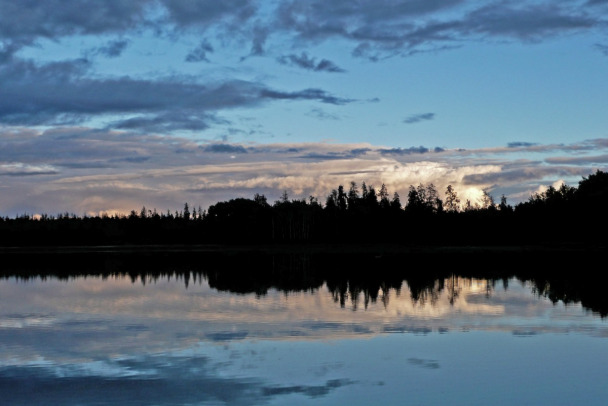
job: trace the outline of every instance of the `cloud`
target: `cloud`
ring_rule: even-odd
[[[116,40],[108,42],[105,46],[98,47],[91,50],[87,55],[101,55],[110,58],[115,58],[120,56],[127,47],[130,41],[127,40]]]
[[[209,53],[213,53],[214,49],[207,39],[205,39],[194,49],[186,56],[185,61],[188,62],[199,62],[203,61],[205,62],[209,62],[207,55]]]
[[[533,181],[540,182],[547,177],[571,177],[575,175],[581,176],[585,174],[585,170],[565,166],[555,167],[545,167],[532,165],[528,167],[505,170],[480,174],[471,174],[464,177],[463,181],[465,185],[474,185],[487,184],[492,185],[504,183],[523,183]]]
[[[0,9],[4,10],[0,18],[0,38],[37,38],[41,37],[53,39],[77,34],[96,35],[114,33],[123,33],[146,27],[158,27],[162,24],[172,24],[181,29],[194,28],[204,30],[215,24],[239,24],[251,17],[257,9],[255,0],[196,1],[184,0],[132,0],[127,2],[119,0],[108,0],[101,2],[94,0],[66,0],[24,1],[0,0]]]
[[[0,176],[22,177],[27,176],[50,175],[54,175],[60,173],[57,169],[50,165],[33,165],[21,163],[12,163],[8,164],[0,164]]]
[[[302,52],[299,56],[294,54],[286,55],[282,56],[277,59],[279,63],[299,67],[303,69],[319,72],[345,72],[345,70],[339,67],[334,63],[326,59],[322,59],[318,63],[314,57],[309,57],[306,52]]]
[[[330,160],[351,159],[358,158],[373,150],[369,148],[356,148],[350,150],[342,151],[318,152],[309,152],[304,154],[297,157],[301,159],[324,160]]]
[[[595,48],[597,49],[605,55],[608,56],[608,45],[600,44],[594,44]]]
[[[525,148],[534,146],[538,145],[538,143],[522,142],[511,142],[507,144],[508,149],[509,148]]]
[[[402,121],[405,123],[408,124],[420,123],[418,122],[433,120],[435,117],[435,113],[423,113],[425,114],[420,114],[412,115]]]
[[[340,120],[340,117],[336,115],[327,112],[322,109],[318,108],[314,108],[310,110],[310,112],[306,115],[310,116],[323,120]]]
[[[225,45],[246,42],[250,44],[250,55],[264,55],[267,41],[277,36],[289,46],[296,48],[333,39],[344,40],[352,44],[353,55],[378,60],[396,55],[409,56],[423,52],[434,52],[461,46],[461,42],[491,39],[513,39],[521,41],[540,41],[558,35],[590,30],[603,26],[605,22],[597,7],[607,3],[602,0],[589,0],[585,6],[574,7],[567,3],[526,1],[518,2],[505,1],[427,0],[363,0],[355,2],[344,0],[283,0],[270,6],[256,0],[193,1],[189,0],[107,0],[102,2],[93,0],[70,0],[24,1],[0,0],[0,9],[4,11],[0,16],[0,59],[9,57],[20,47],[33,44],[40,38],[54,40],[79,35],[102,36],[121,35],[138,35],[147,30],[158,35],[165,34],[176,38],[185,33],[201,34],[211,32]],[[344,70],[328,60],[314,61],[314,67],[310,67],[311,58],[305,53],[279,57],[286,63],[314,71],[339,72]],[[205,61],[211,51],[204,45],[196,48],[185,57],[188,62]],[[108,57],[121,53],[120,46],[97,51]]]
[[[328,394],[332,391],[341,387],[354,384],[356,382],[346,379],[336,379],[332,380],[328,380],[324,385],[312,386],[305,385],[287,386],[270,386],[263,388],[263,394],[266,396],[273,396],[295,394],[303,394],[312,398],[316,398],[324,396]]]
[[[384,155],[402,155],[421,154],[425,154],[429,152],[429,149],[423,146],[418,146],[420,147],[398,148],[384,149],[380,149],[379,152]]]
[[[517,8],[511,7],[508,1],[484,6],[470,13],[460,29],[464,32],[471,31],[498,37],[509,37],[527,40],[540,40],[548,36],[562,33],[591,28],[599,22],[583,12],[574,12],[553,3],[537,4],[525,4]]]
[[[525,41],[540,41],[553,36],[592,29],[602,25],[601,16],[588,13],[581,9],[568,7],[562,4],[527,2],[514,3],[506,1],[478,2],[454,0],[450,1],[417,1],[367,0],[356,2],[344,0],[333,1],[329,4],[320,0],[282,2],[277,11],[277,23],[284,31],[296,33],[299,41],[315,43],[337,38],[354,42],[353,55],[377,61],[383,58],[397,55],[408,56],[421,52],[454,48],[456,42],[475,41],[495,38]]]
[[[206,29],[210,25],[221,21],[231,25],[240,24],[252,17],[257,9],[257,2],[254,0],[225,0],[221,1],[207,0],[198,1],[184,0],[161,0],[160,2],[167,12],[169,21],[175,24],[179,27],[194,27]]]
[[[248,152],[247,149],[240,145],[222,144],[209,144],[200,148],[206,152],[217,153],[226,153],[235,154],[233,153],[245,154]]]
[[[187,78],[163,78],[152,80],[138,79],[127,76],[107,78],[94,78],[87,76],[91,64],[86,60],[67,61],[38,65],[30,61],[21,61],[0,67],[0,92],[3,96],[0,100],[0,123],[15,125],[70,124],[83,122],[95,116],[112,115],[128,115],[132,116],[112,123],[116,128],[129,129],[140,128],[149,131],[166,131],[178,129],[204,130],[215,120],[214,111],[239,107],[255,107],[272,100],[309,100],[338,105],[349,103],[354,100],[338,97],[320,89],[312,88],[290,92],[272,89],[261,83],[233,80],[206,85]]]
[[[301,143],[253,144],[245,145],[223,142],[211,143],[194,140],[190,137],[154,135],[131,131],[101,130],[83,127],[65,127],[40,130],[0,127],[0,172],[2,179],[0,187],[12,193],[0,193],[0,213],[5,216],[26,212],[37,213],[56,213],[60,212],[95,213],[110,209],[126,213],[143,205],[163,211],[182,207],[185,201],[204,208],[217,202],[237,197],[251,197],[256,193],[263,193],[272,201],[279,198],[281,192],[287,190],[292,198],[304,198],[313,195],[323,201],[327,193],[338,186],[353,181],[376,185],[385,183],[390,191],[406,196],[409,185],[434,183],[441,192],[450,184],[457,190],[462,201],[478,199],[482,189],[491,188],[507,195],[513,204],[525,199],[541,185],[561,179],[569,183],[597,169],[607,169],[604,155],[608,146],[603,138],[567,145],[538,145],[522,150],[502,147],[462,151],[451,149],[425,147],[393,148],[368,144]],[[510,153],[538,154],[538,159],[512,161]]]
[[[259,94],[270,99],[289,100],[316,100],[324,103],[338,105],[344,105],[355,101],[354,99],[342,98],[332,95],[321,89],[310,88],[301,91],[291,92],[282,92],[269,89],[261,89]]]
[[[600,164],[604,164],[608,163],[608,154],[602,154],[604,155],[588,156],[580,156],[556,157],[552,157],[545,159],[545,162],[551,164],[566,165],[564,164],[573,165],[583,165]]]

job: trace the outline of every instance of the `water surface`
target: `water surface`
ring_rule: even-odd
[[[608,327],[601,302],[578,289],[576,296],[557,281],[509,276],[482,278],[449,273],[427,278],[384,274],[373,277],[361,272],[322,276],[309,258],[266,258],[266,273],[248,271],[245,265],[206,266],[207,272],[194,269],[135,270],[110,260],[108,268],[117,272],[92,272],[84,264],[81,272],[59,272],[57,268],[5,273],[0,282],[0,396],[9,405],[144,405],[377,404],[464,404],[604,405],[608,396]]]

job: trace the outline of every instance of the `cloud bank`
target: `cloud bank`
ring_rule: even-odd
[[[477,200],[484,188],[499,196],[505,192],[514,202],[525,199],[541,185],[564,179],[573,186],[584,176],[598,169],[606,169],[608,143],[603,139],[591,140],[569,145],[536,145],[532,151],[503,147],[491,149],[468,150],[425,147],[389,148],[367,144],[298,143],[288,144],[244,144],[205,142],[172,136],[148,135],[137,132],[100,130],[83,127],[65,127],[35,132],[13,128],[0,130],[0,189],[12,193],[0,193],[0,214],[13,215],[25,212],[51,214],[68,211],[80,214],[110,211],[126,213],[143,205],[161,210],[180,208],[187,201],[198,208],[236,197],[251,197],[256,193],[266,194],[272,203],[286,189],[292,198],[306,198],[311,195],[323,202],[328,193],[339,185],[347,185],[352,181],[378,186],[385,182],[391,193],[396,191],[405,199],[409,185],[434,183],[442,194],[448,184],[453,185],[463,199]],[[562,156],[559,151],[578,150],[579,157]]]

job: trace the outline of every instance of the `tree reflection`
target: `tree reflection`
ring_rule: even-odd
[[[25,281],[35,279],[45,280],[52,278],[63,280],[93,276],[105,278],[127,278],[133,283],[154,284],[161,280],[180,280],[186,288],[194,284],[206,283],[213,289],[239,294],[265,295],[272,289],[288,295],[299,292],[315,292],[325,286],[336,305],[356,311],[365,311],[374,303],[388,309],[393,297],[400,294],[404,286],[408,288],[411,301],[417,307],[436,306],[443,293],[450,306],[455,306],[462,298],[463,289],[473,290],[489,298],[499,282],[506,291],[510,279],[515,278],[530,285],[534,295],[565,304],[580,303],[586,308],[604,317],[608,316],[608,296],[604,291],[608,276],[589,265],[600,259],[600,254],[577,258],[577,266],[572,266],[562,257],[549,258],[543,253],[519,253],[489,254],[496,265],[492,270],[473,268],[456,273],[450,271],[455,263],[488,263],[481,253],[460,254],[448,253],[394,255],[277,253],[267,254],[252,252],[147,252],[44,254],[3,254],[0,278],[17,278]],[[429,264],[423,272],[410,264],[423,263]]]

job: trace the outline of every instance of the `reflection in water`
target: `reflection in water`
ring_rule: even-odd
[[[505,263],[491,272],[455,273],[444,271],[454,259],[437,259],[425,274],[410,269],[411,258],[280,255],[271,256],[213,255],[122,255],[42,256],[28,262],[15,257],[5,262],[0,280],[0,396],[10,405],[49,404],[203,405],[210,404],[372,404],[380,398],[387,404],[401,404],[405,396],[415,404],[455,403],[460,404],[602,404],[608,395],[603,378],[608,374],[606,299],[600,293],[603,281],[589,282],[589,276],[579,271],[576,278],[566,273],[532,272]]]
[[[608,275],[595,271],[599,258],[587,258],[578,262],[576,269],[561,257],[535,253],[449,254],[436,255],[414,254],[376,257],[372,255],[320,255],[288,254],[278,255],[182,252],[170,254],[146,252],[131,253],[85,253],[65,255],[4,255],[0,278],[15,277],[25,280],[36,277],[44,280],[50,277],[62,280],[77,277],[129,277],[133,283],[153,284],[163,279],[181,280],[186,287],[204,281],[217,290],[240,294],[252,293],[263,297],[271,288],[287,294],[299,292],[314,292],[326,285],[336,302],[345,307],[366,309],[370,304],[379,301],[388,307],[392,294],[400,295],[403,284],[407,285],[412,302],[423,305],[436,303],[442,292],[447,291],[449,303],[455,303],[464,287],[478,291],[484,290],[489,297],[499,284],[506,290],[512,278],[531,285],[533,293],[557,303],[574,304],[578,303],[603,317],[608,316],[608,295],[603,294]],[[463,264],[483,264],[492,263],[492,267],[468,267],[463,271],[453,272]]]

